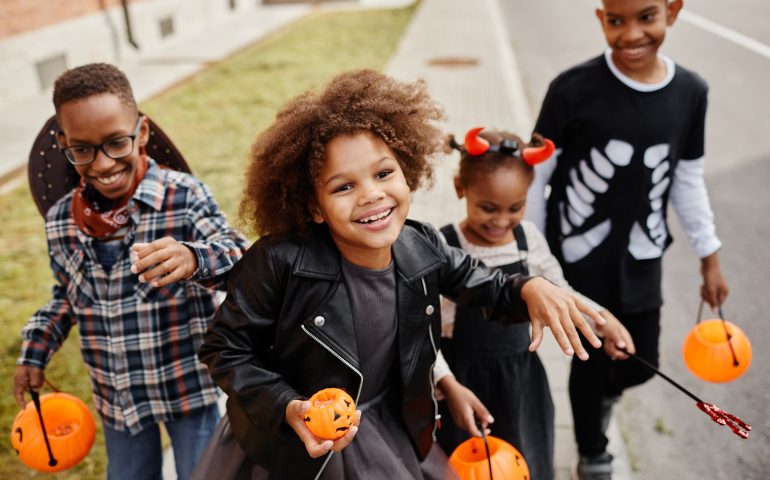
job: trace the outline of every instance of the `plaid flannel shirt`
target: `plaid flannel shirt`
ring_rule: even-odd
[[[120,255],[110,271],[106,273],[97,259],[93,239],[78,230],[71,213],[72,192],[58,201],[46,214],[46,231],[51,268],[57,283],[53,286],[53,298],[30,319],[23,329],[23,344],[17,364],[44,368],[65,339],[74,323],[79,323],[82,354],[91,377],[94,403],[106,424],[115,429],[136,433],[148,425],[177,418],[216,402],[217,392],[205,366],[198,361],[196,355],[209,322],[218,305],[213,288],[222,287],[225,275],[241,257],[247,246],[246,240],[229,226],[207,187],[191,175],[161,168],[150,159],[146,175],[128,204],[131,219]],[[129,247],[135,242],[150,242],[170,235],[193,250],[199,266],[192,278],[159,288],[140,282],[130,270]]]

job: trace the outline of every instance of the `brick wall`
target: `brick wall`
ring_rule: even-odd
[[[97,12],[106,8],[120,5],[122,0],[0,0],[0,39],[27,32],[72,19]],[[144,0],[128,0],[133,4]]]

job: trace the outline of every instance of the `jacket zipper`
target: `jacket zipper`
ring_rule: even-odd
[[[307,329],[305,325],[301,325],[302,330],[311,338],[328,351],[340,361],[356,373],[360,379],[358,390],[355,399],[356,406],[358,405],[359,399],[363,384],[363,377],[360,371],[354,367],[351,363],[347,361],[343,358],[329,346]],[[314,478],[315,480],[319,479],[326,466],[335,452],[329,452],[326,459],[320,468],[317,474]],[[434,429],[434,440],[435,438],[435,427]]]
[[[436,436],[437,427],[441,417],[438,408],[438,403],[435,397],[434,372],[433,369],[434,369],[438,353],[432,331],[432,325],[429,323],[428,328],[429,336],[432,348],[434,352],[434,360],[431,366],[429,378],[431,391],[431,397],[434,408],[434,423],[432,431],[432,438],[435,444],[437,439]],[[423,276],[421,279],[425,295],[428,295],[426,283]]]

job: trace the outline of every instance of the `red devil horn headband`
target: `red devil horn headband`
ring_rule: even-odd
[[[551,157],[555,150],[555,144],[549,139],[543,138],[544,145],[537,147],[525,147],[522,153],[522,157],[526,163],[532,166],[545,161]]]
[[[465,136],[465,149],[470,155],[477,156],[484,154],[489,150],[490,146],[489,142],[482,138],[478,137],[478,135],[485,127],[475,127],[468,131]]]
[[[483,155],[488,152],[498,152],[513,156],[519,155],[519,149],[518,142],[511,140],[505,139],[497,145],[492,145],[485,139],[478,136],[485,127],[475,127],[466,132],[464,148],[470,155],[475,156]],[[528,165],[533,166],[550,158],[555,150],[555,145],[550,139],[544,139],[544,145],[537,147],[525,147],[521,152],[521,157]]]

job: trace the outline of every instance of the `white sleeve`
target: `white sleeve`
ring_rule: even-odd
[[[433,367],[433,384],[434,386],[438,385],[439,381],[443,378],[449,375],[454,376],[449,366],[444,357],[442,352],[439,349],[437,356],[436,361]]]
[[[716,235],[715,231],[714,216],[710,204],[704,178],[704,158],[693,160],[680,160],[674,172],[672,185],[670,191],[670,199],[672,206],[676,213],[688,238],[691,250],[700,258],[705,258],[718,250],[721,246],[721,242]]]
[[[562,268],[555,257],[551,252],[544,236],[532,222],[523,221],[522,224],[527,241],[528,254],[527,261],[530,275],[543,277],[552,283],[575,294],[591,309],[597,312],[605,310],[605,308],[572,288],[565,279]]]
[[[546,203],[547,197],[546,192],[546,188],[555,169],[561,149],[557,149],[548,160],[534,166],[534,176],[532,184],[529,189],[527,197],[527,203],[524,218],[534,223],[540,231],[545,231],[546,214]]]

